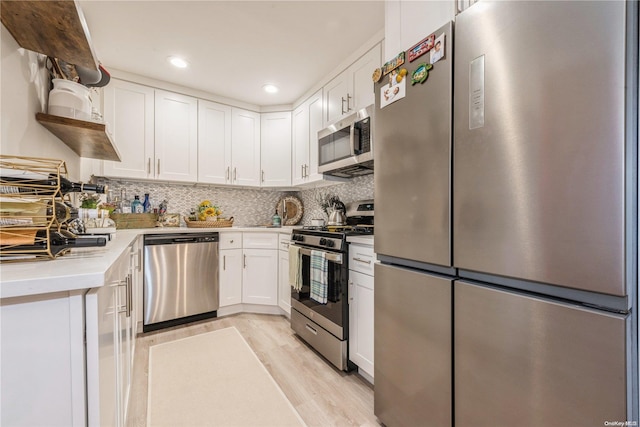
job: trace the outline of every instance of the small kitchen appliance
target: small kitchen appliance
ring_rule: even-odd
[[[371,120],[373,106],[369,106],[333,123],[326,128],[318,132],[318,154],[319,164],[318,171],[324,174],[344,178],[349,178],[373,173],[373,144]]]

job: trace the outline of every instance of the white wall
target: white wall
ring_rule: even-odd
[[[80,158],[60,140],[36,121],[35,116],[36,112],[46,112],[46,103],[48,92],[48,79],[44,64],[44,57],[19,47],[19,46],[4,26],[0,26],[1,60],[0,87],[0,153],[4,155],[14,155],[40,157],[58,159],[65,161],[71,180],[77,180],[80,175]]]
[[[455,17],[455,2],[451,0],[385,0],[385,35],[383,55],[383,62],[390,60],[402,51],[406,50],[436,30]]]

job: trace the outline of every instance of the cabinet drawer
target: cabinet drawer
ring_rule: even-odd
[[[220,234],[219,249],[242,249],[242,232],[221,232]]]
[[[373,276],[374,274],[374,264],[376,259],[374,251],[372,247],[353,244],[349,244],[349,269]]]
[[[243,247],[246,249],[278,249],[278,233],[253,233],[249,232],[243,234]]]
[[[278,246],[280,250],[284,250],[287,251],[289,247],[289,245],[291,241],[291,234],[279,234],[279,242]]]

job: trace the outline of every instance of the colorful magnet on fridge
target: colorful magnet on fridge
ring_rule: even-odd
[[[379,82],[382,78],[382,72],[381,68],[376,68],[373,73],[372,78],[373,82],[375,83]]]
[[[404,51],[400,53],[395,57],[395,58],[387,62],[383,65],[383,75],[387,75],[389,73],[393,70],[401,66],[405,61],[405,53]]]
[[[421,41],[408,50],[408,57],[409,63],[413,61],[430,50],[431,50],[434,45],[435,38],[435,34],[431,34],[431,35],[425,38]]]
[[[411,80],[413,86],[417,83],[424,83],[428,77],[429,71],[433,68],[433,64],[423,63],[418,65],[417,69],[412,73],[412,78]]]

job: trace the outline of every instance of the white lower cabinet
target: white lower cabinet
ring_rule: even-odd
[[[274,249],[249,249],[245,248],[243,251],[243,282],[242,303],[268,305],[277,305],[278,283],[278,251]],[[276,239],[278,235],[273,235]]]
[[[131,251],[125,251],[106,274],[104,286],[92,289],[85,295],[86,313],[87,418],[89,426],[125,426],[129,399],[129,393],[133,374],[132,367],[135,335],[133,331],[135,315],[133,301],[134,292],[131,270]]]
[[[261,233],[221,232],[219,257],[220,307],[224,307],[239,304],[253,304],[265,306],[278,306],[278,273],[279,269],[278,252],[278,233]]]
[[[374,374],[374,286],[373,265],[375,257],[372,247],[350,244],[349,270],[349,359],[358,366],[359,370],[364,372],[373,378]]]
[[[219,284],[220,282],[219,295],[220,307],[223,307],[242,303],[242,297],[243,263],[243,253],[242,249],[225,249],[219,251],[220,269]]]
[[[291,236],[290,234],[280,234],[279,237],[278,264],[278,306],[288,315],[290,315],[291,309],[291,289],[289,281],[289,247]]]

